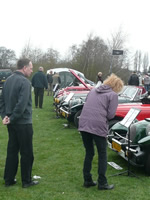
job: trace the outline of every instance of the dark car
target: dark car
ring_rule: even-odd
[[[12,70],[10,69],[0,69],[0,90],[2,88],[4,83],[8,77],[12,74]]]
[[[73,100],[82,98],[86,98],[88,92],[94,87],[88,83],[90,82],[87,83],[87,79],[85,79],[82,75],[82,77],[78,75],[72,70],[70,69],[69,71],[72,75],[75,78],[73,79],[72,80],[72,86],[69,86],[65,88],[63,88],[57,91],[54,96],[54,103],[56,111],[57,116],[61,115],[64,116],[65,116],[65,111],[64,113],[61,109],[60,111],[60,107],[64,108],[66,110],[68,109],[69,103],[67,103],[71,101],[67,101],[66,103],[65,99],[69,96],[70,93],[74,93],[70,100]],[[73,117],[72,116],[67,119],[70,121],[72,121]],[[77,84],[78,82],[78,85],[76,85]],[[75,82],[75,85],[74,84]]]
[[[141,102],[141,99],[144,98],[147,93],[145,91],[143,87],[129,86],[125,86],[124,90],[118,95],[118,100],[119,104],[129,103],[131,104]],[[62,104],[61,110],[67,114],[65,115],[67,119],[73,119],[75,126],[78,127],[79,115],[80,117],[81,112],[85,102],[86,98],[87,95],[83,97],[81,95],[80,98],[72,99],[69,101],[68,106],[63,107],[63,105]],[[121,118],[114,118],[114,119],[110,121],[110,127],[117,122],[123,119]]]
[[[109,130],[108,137],[108,147],[117,153],[123,158],[129,162],[129,164],[139,167],[143,167],[144,168],[147,175],[150,175],[150,119],[146,118],[145,120],[137,121],[132,124],[128,128],[121,124],[122,123],[117,123]],[[129,136],[130,133],[130,138]]]

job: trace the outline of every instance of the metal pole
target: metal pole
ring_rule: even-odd
[[[110,70],[109,74],[111,75],[112,74],[112,70],[113,58],[113,54],[112,57],[110,66]]]

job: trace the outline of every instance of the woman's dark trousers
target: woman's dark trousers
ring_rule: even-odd
[[[91,180],[92,182],[92,176],[91,172],[92,166],[92,161],[95,153],[94,152],[94,143],[95,143],[97,148],[98,154],[98,183],[99,185],[103,185],[107,183],[107,180],[105,174],[106,174],[107,166],[107,142],[106,138],[102,137],[89,133],[85,132],[81,132],[83,142],[85,149],[85,158],[84,162],[83,171],[84,181],[90,182]]]

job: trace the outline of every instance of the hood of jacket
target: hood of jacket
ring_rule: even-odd
[[[107,93],[112,91],[112,88],[110,86],[106,85],[102,85],[104,84],[101,85],[97,88],[95,90],[96,92],[101,93]]]

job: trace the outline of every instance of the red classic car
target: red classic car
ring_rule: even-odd
[[[116,111],[115,117],[111,120],[109,122],[109,127],[111,127],[116,123],[119,121],[121,121],[126,115],[131,108],[137,108],[141,110],[141,111],[137,117],[137,120],[144,120],[146,118],[150,118],[150,101],[148,98],[147,102],[145,99],[143,102],[144,103],[133,103],[119,104]]]
[[[91,85],[86,81],[87,79],[83,77],[78,77],[80,76],[76,74],[73,70],[69,69],[70,72],[74,78],[72,81],[72,82],[68,87],[64,88],[61,89],[56,92],[54,96],[54,100],[56,104],[60,104],[60,102],[62,102],[72,91],[74,94],[74,98],[80,98],[80,96],[84,96],[94,87],[94,83]]]
[[[73,82],[68,85],[70,86],[61,89],[55,93],[54,98],[59,98],[61,96],[65,94],[66,95],[68,95],[72,90],[72,92],[79,91],[90,91],[93,87],[95,85],[90,85],[86,78],[82,77],[78,77],[80,76],[78,75],[71,69],[69,69],[69,71],[72,75],[75,78],[71,81]]]

